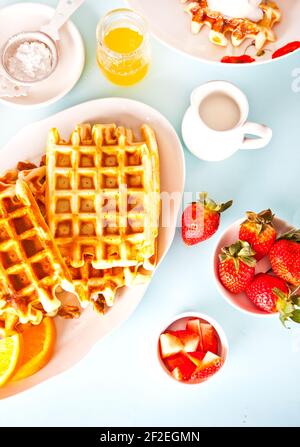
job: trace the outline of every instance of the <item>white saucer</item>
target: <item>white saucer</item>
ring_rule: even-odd
[[[68,93],[75,85],[79,79],[84,68],[85,56],[84,46],[81,35],[75,25],[70,20],[60,30],[60,40],[58,44],[59,52],[59,63],[54,73],[47,79],[31,88],[28,96],[15,98],[0,98],[1,103],[19,107],[28,107],[45,106],[57,101]],[[38,29],[49,21],[53,15],[54,9],[43,4],[35,3],[20,3],[0,9],[0,46],[4,45],[9,37],[22,31],[33,31]]]

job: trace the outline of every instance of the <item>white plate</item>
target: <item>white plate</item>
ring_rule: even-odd
[[[57,67],[53,74],[47,79],[30,88],[29,96],[14,98],[0,98],[1,102],[8,105],[23,107],[27,107],[46,106],[57,101],[67,94],[75,85],[79,79],[84,68],[85,56],[84,46],[81,35],[75,25],[70,20],[60,29],[60,40],[58,44],[59,52],[59,62]],[[54,9],[46,5],[37,3],[19,3],[0,10],[0,47],[2,47],[11,36],[22,31],[32,31],[37,30],[43,25],[49,22],[54,13]]]
[[[190,32],[191,20],[188,14],[184,10],[184,6],[180,0],[127,0],[127,4],[132,8],[140,12],[147,20],[151,30],[156,37],[166,44],[180,51],[206,62],[219,62],[224,55],[237,55],[244,54],[246,48],[249,44],[249,40],[236,49],[230,48],[223,48],[209,42],[208,37],[208,27],[203,28],[199,34],[195,35]],[[279,48],[289,42],[300,39],[299,21],[300,21],[300,0],[276,0],[282,11],[282,20],[280,24],[276,24],[274,29],[278,38],[277,42],[267,46],[271,51],[266,51],[265,55],[258,58],[257,64],[272,61],[271,56],[273,51]]]
[[[230,225],[219,238],[216,244],[212,259],[213,274],[217,288],[220,293],[226,301],[238,310],[253,316],[264,317],[272,317],[276,316],[278,319],[278,314],[264,312],[254,305],[244,292],[238,294],[234,294],[227,290],[221,283],[219,279],[218,269],[219,259],[219,255],[223,247],[228,246],[234,243],[238,240],[239,230],[241,224],[246,218],[242,218]],[[293,228],[285,221],[275,217],[274,220],[274,227],[278,235],[282,235]],[[267,255],[256,264],[255,273],[265,273],[271,268],[271,264]]]
[[[67,138],[76,124],[85,122],[96,123],[109,123],[113,122],[127,126],[133,129],[137,138],[140,126],[144,123],[148,123],[156,132],[159,148],[161,170],[161,191],[167,193],[178,192],[174,201],[174,211],[169,226],[165,228],[161,227],[159,233],[159,263],[164,258],[174,238],[177,217],[181,204],[181,196],[183,191],[185,178],[185,164],[183,152],[178,136],[169,122],[158,112],[145,104],[132,100],[120,98],[107,98],[84,103],[61,112],[44,120],[28,126],[19,132],[5,147],[0,150],[0,159],[1,171],[15,166],[18,161],[27,159],[35,161],[44,153],[46,140],[49,129],[53,127],[58,127],[63,137]],[[66,370],[80,360],[91,348],[98,341],[129,317],[141,300],[147,288],[147,284],[129,289],[125,287],[120,293],[114,307],[102,317],[93,312],[90,306],[78,320],[64,320],[60,318],[56,318],[58,333],[56,348],[53,358],[47,366],[38,373],[31,377],[18,383],[9,385],[0,390],[0,399],[18,393],[42,382]]]

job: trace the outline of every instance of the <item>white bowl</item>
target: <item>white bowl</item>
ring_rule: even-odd
[[[224,367],[227,362],[229,349],[228,342],[226,335],[224,331],[220,325],[211,317],[201,313],[197,312],[186,312],[176,316],[169,320],[163,325],[158,337],[156,351],[159,363],[166,376],[178,383],[186,385],[197,385],[202,384],[206,382],[217,375],[224,370]],[[174,378],[171,373],[166,366],[161,356],[160,351],[160,335],[168,330],[180,330],[185,329],[187,321],[192,318],[200,319],[211,324],[215,329],[218,335],[219,339],[219,350],[218,355],[223,359],[223,364],[221,368],[213,375],[207,379],[190,382],[186,381],[179,381]]]
[[[212,44],[208,39],[209,27],[203,27],[199,34],[192,34],[191,29],[191,20],[188,14],[184,10],[185,5],[179,0],[127,0],[126,2],[131,8],[136,10],[142,14],[147,20],[152,33],[160,40],[167,45],[204,62],[215,63],[220,63],[221,58],[226,55],[232,55],[236,56],[244,54],[251,41],[248,39],[237,48],[223,47]],[[241,67],[255,66],[259,64],[273,62],[276,60],[271,58],[273,51],[292,41],[299,40],[300,3],[299,0],[276,0],[282,11],[282,17],[281,22],[275,25],[274,29],[277,36],[277,41],[273,43],[268,44],[266,48],[271,51],[267,51],[261,56],[256,58],[257,62],[250,64],[237,64]],[[287,55],[277,59],[289,57]]]
[[[238,294],[234,294],[227,290],[222,284],[219,279],[218,271],[219,255],[223,247],[231,245],[239,239],[239,230],[240,224],[246,219],[244,218],[236,221],[227,228],[217,241],[213,254],[212,261],[212,267],[216,285],[219,292],[228,303],[237,309],[248,314],[260,317],[272,317],[278,314],[264,312],[254,305],[244,292]],[[274,219],[274,226],[277,234],[282,234],[293,228],[285,221],[276,217]],[[255,273],[267,272],[272,267],[267,256],[259,261],[256,265]]]

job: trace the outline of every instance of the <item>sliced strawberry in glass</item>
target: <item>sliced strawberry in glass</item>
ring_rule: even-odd
[[[188,358],[198,367],[199,366],[202,364],[202,360],[203,360],[206,354],[204,351],[194,351],[196,352],[188,353],[187,354]]]
[[[203,351],[202,337],[201,333],[200,324],[200,319],[196,318],[198,319],[192,319],[187,322],[186,329],[199,335],[200,338],[198,347],[197,349],[201,351]]]
[[[170,331],[169,333],[176,337],[180,340],[183,345],[183,350],[186,352],[192,352],[196,351],[199,344],[200,339],[199,335],[191,331],[185,330],[179,330],[177,331]]]
[[[207,352],[201,363],[192,375],[191,379],[193,380],[197,380],[202,379],[204,380],[213,375],[221,368],[223,364],[223,360],[218,356],[211,352]]]
[[[218,336],[214,328],[211,324],[207,323],[202,323],[201,321],[200,328],[201,326],[202,343],[202,347],[205,352],[209,351],[215,354],[218,354]]]
[[[166,359],[165,363],[168,368],[172,373],[173,376],[178,380],[189,380],[196,369],[196,366],[186,355],[182,354],[178,354],[173,356]]]
[[[178,337],[170,333],[162,333],[160,337],[160,345],[162,358],[165,358],[173,355],[183,350],[183,344]]]

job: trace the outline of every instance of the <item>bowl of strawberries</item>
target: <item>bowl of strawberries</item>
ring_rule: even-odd
[[[300,297],[297,293],[300,288],[300,230],[295,230],[288,223],[276,217],[269,208],[259,213],[247,212],[246,217],[235,222],[223,233],[217,242],[213,257],[213,266],[215,279],[218,289],[223,297],[235,308],[252,315],[263,317],[278,315],[284,326],[289,320],[300,324]]]
[[[228,352],[228,344],[226,335],[220,325],[210,317],[202,314],[193,312],[181,314],[169,321],[164,327],[159,337],[157,348],[158,359],[163,370],[169,377],[183,384],[200,384],[213,377],[223,369],[227,360]]]

